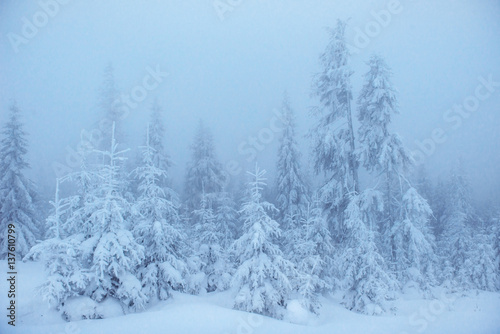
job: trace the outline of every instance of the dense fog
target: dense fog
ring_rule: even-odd
[[[44,0],[28,2],[5,0],[0,4],[0,216],[0,266],[8,278],[0,281],[1,304],[7,307],[0,333],[12,333],[17,324],[23,333],[139,332],[212,333],[331,333],[342,328],[349,333],[383,332],[474,333],[498,332],[500,277],[500,61],[500,3],[496,1],[246,1],[238,0],[172,1],[88,1]]]

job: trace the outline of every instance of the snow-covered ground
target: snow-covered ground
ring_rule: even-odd
[[[487,334],[500,333],[500,293],[475,292],[447,295],[434,291],[438,299],[424,300],[412,297],[410,293],[404,295],[394,303],[395,308],[391,314],[380,316],[366,316],[349,311],[342,307],[335,298],[322,300],[323,306],[320,317],[313,317],[304,312],[297,303],[290,303],[287,320],[283,321],[231,309],[231,292],[218,293],[201,296],[194,296],[177,293],[172,300],[161,302],[140,313],[121,315],[120,307],[108,302],[105,312],[111,317],[105,319],[68,322],[64,321],[58,312],[49,309],[47,304],[35,295],[35,288],[45,279],[41,263],[17,263],[16,326],[7,325],[6,308],[9,302],[7,295],[8,287],[6,278],[2,278],[0,285],[1,307],[4,311],[0,323],[0,333],[66,334],[109,333],[173,333],[177,334],[190,333],[222,334],[295,333],[355,334],[380,333],[446,333],[461,334],[482,333]],[[0,261],[0,268],[7,268],[7,261]]]

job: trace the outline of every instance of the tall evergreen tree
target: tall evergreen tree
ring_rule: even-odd
[[[321,200],[325,205],[327,217],[334,241],[337,263],[334,268],[338,278],[342,277],[339,284],[349,292],[345,297],[345,307],[368,313],[378,313],[382,311],[386,292],[395,285],[386,271],[385,263],[376,246],[373,227],[375,218],[379,215],[383,206],[379,199],[378,192],[368,191],[361,192],[358,177],[359,155],[355,147],[351,106],[352,92],[350,77],[353,73],[348,66],[349,54],[345,40],[345,22],[338,21],[326,51],[321,57],[323,72],[319,74],[314,86],[314,92],[319,98],[322,106],[318,108],[319,120],[311,132],[316,173],[324,172],[329,179],[320,189]],[[368,223],[371,228],[367,228]]]
[[[149,135],[150,145],[153,150],[153,161],[154,165],[161,169],[166,170],[171,167],[172,163],[170,157],[166,151],[164,144],[165,138],[165,131],[166,133],[161,107],[156,99],[151,106],[151,111],[149,129]]]
[[[472,204],[471,196],[472,190],[461,159],[452,171],[447,190],[448,196],[443,216],[443,230],[439,243],[442,250],[443,264],[443,278],[450,288],[469,289],[495,290],[498,279],[498,274],[495,262],[494,241],[492,234],[488,227],[478,215]]]
[[[225,240],[227,228],[224,221],[218,218],[212,207],[213,200],[210,195],[203,194],[199,209],[194,211],[195,227],[197,242],[196,253],[200,260],[201,267],[200,270],[206,275],[203,284],[203,289],[209,292],[218,290],[221,291],[229,287],[231,276],[230,277],[231,270],[228,258],[227,248],[223,248],[222,244]]]
[[[401,209],[401,218],[396,221],[390,233],[391,240],[393,240],[395,248],[395,268],[398,281],[404,285],[408,283],[417,285],[417,288],[428,291],[429,287],[436,283],[435,276],[435,268],[438,262],[437,258],[434,252],[434,240],[431,236],[428,225],[429,217],[432,213],[431,209],[426,200],[419,195],[415,188],[409,188],[402,198]]]
[[[276,242],[281,232],[278,223],[269,216],[270,212],[277,210],[273,205],[262,200],[261,193],[265,185],[263,176],[266,172],[256,167],[255,173],[249,173],[253,179],[249,184],[249,199],[242,207],[241,212],[244,225],[244,234],[234,243],[233,250],[237,268],[231,285],[238,291],[234,305],[235,309],[257,313],[282,319],[292,287],[289,278],[294,276],[295,270],[292,263],[284,259],[283,255]]]
[[[135,276],[135,271],[144,258],[144,247],[136,243],[132,234],[128,229],[130,205],[121,193],[123,179],[120,178],[121,164],[126,159],[123,155],[127,150],[117,151],[118,145],[114,139],[114,125],[112,129],[110,150],[97,152],[103,156],[104,164],[100,165],[97,174],[101,182],[96,189],[91,201],[85,204],[86,210],[92,213],[82,225],[85,238],[81,245],[83,261],[82,266],[90,272],[90,284],[86,290],[86,294],[99,303],[107,297],[118,299],[126,309],[141,309],[147,300],[141,289],[141,283]]]
[[[494,262],[496,266],[497,278],[497,282],[496,287],[499,292],[500,290],[500,212],[498,212],[494,218],[492,220],[493,226],[492,224],[493,246],[494,254],[495,258]]]
[[[350,55],[347,46],[345,36],[346,23],[338,19],[336,28],[332,31],[329,43],[325,51],[321,56],[322,72],[318,74],[313,85],[313,93],[319,98],[321,106],[315,111],[319,118],[318,122],[311,132],[313,140],[313,151],[315,158],[315,171],[331,175],[331,179],[322,189],[324,198],[334,212],[343,211],[342,204],[345,208],[349,192],[359,192],[358,168],[359,163],[355,153],[355,142],[351,108],[352,92],[350,78],[353,73],[348,64]]]
[[[38,289],[43,299],[47,301],[51,307],[61,310],[61,306],[65,303],[68,298],[78,296],[88,283],[88,276],[83,273],[78,260],[78,246],[83,240],[82,235],[78,234],[74,236],[65,237],[65,225],[73,205],[72,201],[75,197],[61,198],[60,193],[60,186],[61,180],[57,178],[54,201],[51,201],[52,211],[46,220],[47,232],[48,239],[47,239],[33,246],[25,258],[37,261],[41,260],[44,264],[48,279]]]
[[[390,79],[392,75],[391,71],[381,56],[373,55],[368,62],[370,69],[365,76],[366,81],[360,93],[358,100],[358,111],[360,147],[358,151],[364,167],[370,172],[375,172],[385,176],[385,201],[382,228],[382,232],[391,262],[397,262],[394,240],[390,237],[391,231],[398,217],[398,211],[399,199],[404,195],[393,192],[393,184],[403,173],[407,171],[412,161],[411,157],[397,134],[390,133],[389,127],[393,114],[399,113],[396,95]]]
[[[220,243],[223,248],[226,249],[234,242],[234,239],[238,232],[237,222],[239,218],[238,213],[235,209],[236,205],[228,192],[223,191],[214,198],[216,203],[215,216],[216,223],[220,228],[221,238]]]
[[[432,182],[429,177],[427,170],[424,164],[421,164],[416,170],[415,174],[415,178],[414,185],[418,192],[428,203],[432,210],[432,202],[434,202],[434,190]]]
[[[298,277],[295,281],[295,287],[301,296],[301,302],[303,306],[311,312],[318,314],[321,305],[318,297],[322,292],[330,291],[339,284],[332,278],[333,259],[334,253],[331,236],[326,221],[323,216],[322,207],[321,203],[316,199],[313,203],[309,204],[307,212],[306,212],[294,243],[293,250],[292,262],[297,264]]]
[[[136,269],[144,258],[144,247],[136,243],[128,228],[130,212],[129,203],[122,197],[120,183],[125,181],[120,179],[120,169],[124,151],[118,151],[114,136],[113,126],[109,151],[97,151],[104,156],[104,163],[97,166],[94,176],[101,182],[88,191],[92,192],[82,204],[79,196],[71,196],[65,199],[59,198],[58,186],[54,203],[54,214],[47,220],[53,231],[53,237],[33,247],[28,258],[44,260],[49,276],[47,282],[40,287],[45,298],[56,308],[62,310],[70,320],[74,320],[74,310],[67,309],[65,305],[70,297],[90,297],[94,302],[98,303],[110,298],[118,300],[124,308],[124,311],[142,309],[147,301],[147,297],[143,294],[141,283],[136,277]],[[78,319],[99,318],[103,316],[94,308],[78,315]],[[71,174],[65,178],[76,180]],[[77,182],[82,179],[77,177]]]
[[[352,196],[346,210],[345,231],[346,237],[344,246],[339,252],[337,269],[341,274],[342,279],[340,285],[346,291],[344,295],[343,304],[349,309],[368,314],[380,314],[388,309],[387,302],[397,285],[393,277],[387,272],[386,263],[376,247],[373,225],[374,211],[382,211],[382,201],[379,193],[372,190],[366,190],[361,194]]]
[[[187,167],[187,171],[185,187],[185,195],[188,211],[191,212],[196,208],[201,201],[202,195],[204,193],[208,194],[221,192],[224,184],[225,179],[222,166],[216,157],[214,144],[212,135],[208,128],[200,121],[197,132],[195,136],[194,142],[191,147],[192,151],[192,158]]]
[[[469,274],[469,269],[473,265],[471,256],[473,247],[472,228],[472,224],[475,215],[471,202],[471,189],[461,161],[460,160],[458,167],[453,170],[447,188],[448,198],[443,220],[443,232],[440,240],[440,246],[444,260],[443,271],[444,279],[454,285],[464,288],[468,288],[472,287],[471,278]]]
[[[482,226],[478,226],[473,238],[473,244],[471,257],[472,259],[472,266],[470,269],[470,275],[473,288],[489,291],[495,291],[499,288],[497,286],[500,276],[498,270],[497,255],[495,252],[495,235],[492,230],[481,224]]]
[[[448,197],[446,182],[442,178],[438,178],[432,194],[431,208],[433,212],[431,219],[432,230],[434,234],[436,241],[442,240],[443,235],[445,216],[446,218],[446,209]]]
[[[301,172],[300,163],[300,155],[295,137],[295,122],[293,112],[289,104],[288,97],[285,95],[283,102],[282,111],[284,127],[280,141],[278,151],[277,174],[277,207],[279,210],[279,218],[281,227],[284,232],[283,241],[287,256],[294,244],[293,235],[295,231],[300,230],[300,223],[306,210],[308,202],[308,191]]]
[[[361,144],[359,150],[364,167],[368,170],[382,172],[386,174],[401,173],[408,169],[411,162],[411,157],[397,134],[390,133],[389,127],[393,115],[399,113],[397,100],[394,88],[392,86],[391,80],[392,72],[385,62],[383,58],[377,55],[373,55],[368,62],[370,69],[365,76],[366,81],[360,93],[358,100],[358,120],[360,121],[359,136]]]
[[[187,265],[183,252],[185,236],[178,228],[180,224],[178,197],[173,189],[160,186],[160,181],[167,178],[167,172],[159,164],[155,157],[158,157],[156,150],[152,147],[150,134],[148,126],[146,145],[142,148],[143,160],[142,165],[133,171],[139,181],[139,196],[134,206],[136,224],[133,228],[133,232],[139,244],[145,248],[145,260],[140,264],[139,274],[145,294],[150,298],[163,300],[171,297],[173,290],[182,290],[186,287]]]
[[[10,107],[10,113],[8,121],[3,127],[2,135],[3,135],[0,146],[0,259],[6,258],[8,251],[9,242],[8,237],[9,224],[14,224],[15,250],[19,256],[24,257],[35,243],[36,239],[40,233],[34,204],[33,203],[34,187],[32,182],[25,175],[25,170],[30,167],[25,157],[28,145],[25,132],[20,117],[20,111],[15,103]]]

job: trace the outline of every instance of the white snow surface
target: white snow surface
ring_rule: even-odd
[[[424,300],[410,292],[400,296],[394,303],[391,313],[378,316],[369,316],[356,313],[345,309],[335,297],[321,299],[323,306],[318,317],[310,314],[294,301],[290,303],[284,321],[232,309],[233,296],[231,291],[212,293],[201,296],[174,293],[172,299],[161,301],[141,312],[122,315],[119,304],[110,300],[97,305],[100,311],[107,318],[66,322],[59,312],[51,309],[36,293],[36,287],[45,280],[42,263],[17,263],[16,310],[16,327],[7,324],[6,309],[9,302],[7,295],[8,287],[6,278],[0,279],[0,306],[4,310],[0,322],[0,333],[5,334],[13,333],[34,334],[61,334],[162,333],[189,334],[193,333],[218,334],[272,334],[281,333],[350,334],[387,333],[409,334],[418,333],[489,334],[500,333],[500,293],[474,291],[465,293],[445,294],[437,288],[434,292],[437,299]],[[0,265],[7,273],[7,262],[3,260]],[[88,305],[88,299],[73,303]]]

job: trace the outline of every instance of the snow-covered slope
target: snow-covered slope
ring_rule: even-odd
[[[0,302],[4,311],[0,323],[0,333],[66,334],[131,333],[173,333],[177,334],[192,333],[218,334],[301,333],[334,334],[347,333],[351,334],[384,333],[446,333],[461,334],[479,333],[489,334],[500,333],[500,294],[483,292],[460,295],[444,295],[436,291],[438,299],[430,300],[415,299],[409,294],[404,295],[394,303],[395,309],[392,314],[380,316],[370,316],[362,315],[346,310],[334,298],[322,300],[323,306],[319,317],[310,316],[296,303],[291,303],[288,310],[287,321],[283,321],[231,309],[232,301],[230,292],[197,296],[175,293],[173,299],[159,303],[142,312],[123,316],[118,304],[108,303],[105,307],[106,319],[77,321],[68,323],[55,311],[48,309],[48,305],[35,295],[35,289],[44,279],[43,269],[40,263],[18,263],[16,311],[16,327],[7,324],[6,309],[9,302],[7,295],[8,288],[6,278],[0,281]],[[6,273],[7,261],[0,261],[0,268],[4,268]]]

